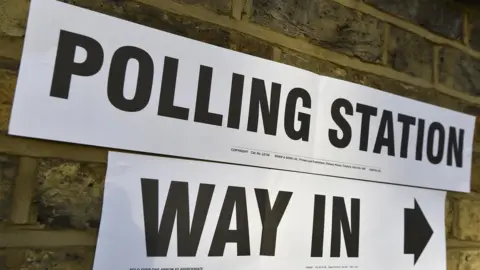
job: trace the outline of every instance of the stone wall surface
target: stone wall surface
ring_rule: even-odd
[[[480,269],[480,127],[480,35],[479,8],[459,5],[447,0],[158,0],[61,0],[71,4],[200,41],[308,70],[317,73],[369,86],[384,91],[477,116],[477,125],[472,166],[472,192],[467,194],[449,193],[445,204],[448,270]],[[0,269],[91,269],[98,227],[100,222],[107,149],[8,136],[8,126],[24,39],[29,0],[0,0]]]

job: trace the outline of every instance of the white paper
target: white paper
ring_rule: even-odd
[[[328,175],[428,188],[468,192],[470,188],[470,177],[474,122],[474,117],[393,95],[364,86],[311,73],[307,71],[199,42],[118,19],[52,0],[32,0],[9,131],[13,135],[154,153]],[[185,116],[185,120],[159,114],[159,110],[168,110],[169,96],[160,97],[173,83],[172,78],[163,80],[166,57],[178,59],[178,68],[173,105],[184,108],[175,113]],[[344,147],[335,147],[330,139],[329,134],[343,138],[348,129],[340,129],[331,114],[332,107],[338,99],[346,99],[351,106],[351,113],[344,108],[335,109],[351,130],[351,138]],[[254,97],[262,97],[262,84],[266,89],[265,112],[274,114],[276,101],[274,87],[279,89],[278,117],[274,117],[265,125],[262,111],[257,117],[253,111],[260,106],[254,101],[250,109],[253,78],[257,78]],[[75,36],[82,35],[94,41],[77,43],[70,35],[62,40],[76,44],[71,60],[62,55],[69,50],[67,45],[59,47],[60,30],[71,32]],[[408,145],[402,146],[403,123],[398,121],[400,113],[414,118],[414,123],[409,128]],[[231,99],[232,77],[234,73],[243,75],[243,95]],[[363,121],[363,129],[369,128],[369,132],[362,136],[362,114],[358,103],[376,108],[376,116],[371,116],[370,122]],[[210,71],[212,72],[210,96],[198,94],[207,106],[203,108],[196,103],[198,84],[202,82],[203,90],[208,89]],[[239,124],[237,130],[235,113],[228,112],[242,100]],[[123,77],[122,55],[132,55],[143,60],[130,59]],[[391,148],[386,146],[374,148],[378,138],[388,137]],[[66,70],[72,74],[70,84],[62,85]],[[287,134],[287,129],[292,133],[308,128],[307,136]],[[53,88],[69,96],[62,98],[50,92]],[[305,95],[302,99],[295,99],[294,88],[304,89],[295,92]],[[360,150],[362,137],[369,144],[365,151]],[[437,129],[432,129],[430,143],[428,134],[433,122],[438,122]],[[423,140],[417,139],[421,125],[424,125]],[[386,128],[377,135],[383,117]],[[55,68],[62,75],[53,80]],[[111,64],[116,71],[109,77]],[[289,94],[291,106],[285,109]],[[138,80],[142,91],[135,91]],[[113,90],[108,94],[109,79]],[[170,74],[175,71],[169,63]],[[124,89],[120,86],[125,76]],[[218,116],[205,116],[209,112]],[[451,127],[456,132],[452,137]],[[438,143],[442,138],[443,148]],[[142,97],[140,92],[150,96]],[[393,132],[388,136],[390,126]]]
[[[126,154],[111,152],[109,155],[103,209],[94,265],[94,270],[113,269],[197,269],[210,270],[233,269],[269,269],[286,270],[305,269],[416,270],[446,269],[444,214],[445,192],[342,179],[315,175],[216,163]],[[215,186],[196,254],[190,257],[177,257],[177,225],[174,226],[166,257],[147,257],[144,223],[144,211],[141,178],[158,180],[158,214],[160,223],[171,181],[187,182],[188,188],[190,223],[192,220],[200,184],[210,184]],[[237,243],[226,243],[223,256],[208,256],[228,186],[245,189],[248,218],[250,256],[237,256]],[[280,191],[293,193],[278,224],[274,256],[260,256],[262,225],[255,189],[267,189],[272,207]],[[353,229],[352,199],[359,199],[358,256],[347,256],[343,230],[340,239],[340,256],[335,258],[330,257],[332,228],[339,228],[332,225],[333,196],[344,198],[349,227]],[[414,255],[404,253],[405,219],[405,209],[413,209],[416,201],[433,233],[414,265]],[[315,195],[325,195],[325,215],[323,257],[311,258],[313,218]],[[413,233],[420,233],[419,238],[425,237],[423,223],[413,223]],[[238,204],[235,205],[229,230],[237,230],[236,219]],[[156,206],[154,200],[150,200],[148,206]]]

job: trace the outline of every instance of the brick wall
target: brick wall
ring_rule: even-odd
[[[339,78],[429,103],[478,116],[480,112],[480,19],[475,10],[437,0],[206,0],[67,0],[72,4],[173,33],[249,54],[295,66],[321,74]],[[107,149],[12,137],[6,135],[21,52],[29,0],[0,0],[0,269],[65,269],[91,269],[97,233],[100,219]],[[480,269],[480,129],[477,129],[473,165],[472,194],[450,193],[445,207],[448,245],[448,270]]]

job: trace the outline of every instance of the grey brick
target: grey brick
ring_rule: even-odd
[[[448,3],[444,0],[365,0],[365,2],[381,10],[392,14],[396,16],[410,21],[431,31],[452,39],[459,39],[462,35],[463,15],[462,10]]]
[[[252,20],[256,23],[293,37],[305,37],[312,43],[326,48],[352,56],[356,56],[362,60],[370,62],[379,62],[381,58],[383,43],[384,24],[378,20],[372,17],[353,10],[329,0],[255,0],[253,3],[253,9]]]

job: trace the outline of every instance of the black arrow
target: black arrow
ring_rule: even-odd
[[[416,200],[415,199],[415,204],[414,209],[405,209],[404,216],[405,214],[404,225],[404,254],[414,254],[414,265],[415,265],[428,243],[430,239],[433,234],[433,231],[428,222]]]

